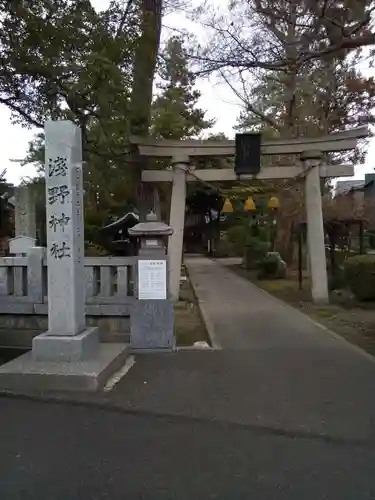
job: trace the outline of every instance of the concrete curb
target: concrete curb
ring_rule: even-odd
[[[195,283],[191,273],[189,263],[185,261],[185,265],[187,269],[190,281],[192,287],[197,300],[201,315],[206,327],[207,332],[213,349],[219,350],[223,349],[219,343],[216,338],[214,326],[209,315],[207,310],[205,307],[205,303],[200,296],[199,286]]]
[[[265,294],[274,301],[284,306],[288,309],[302,316],[306,319],[311,323],[323,330],[331,336],[337,340],[343,343],[353,352],[365,358],[370,362],[375,363],[375,357],[356,345],[351,343],[343,337],[330,329],[324,325],[313,319],[307,314],[276,297],[267,291],[259,287],[250,281],[231,270],[230,267],[218,261],[215,261],[230,272],[242,279],[252,284],[256,288],[264,294]]]

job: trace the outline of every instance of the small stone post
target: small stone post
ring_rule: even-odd
[[[325,304],[329,302],[327,271],[325,250],[324,229],[322,206],[322,200],[320,182],[320,174],[319,170],[321,163],[322,153],[318,151],[307,151],[301,154],[301,161],[303,162],[306,174],[305,181],[306,214],[307,222],[307,239],[312,288],[312,298],[314,303],[319,304]]]
[[[31,188],[27,186],[24,186],[15,188],[15,236],[27,236],[36,239],[36,230],[35,207],[35,202]]]
[[[86,328],[85,323],[84,237],[83,216],[83,194],[81,130],[69,121],[50,121],[45,124],[45,151],[47,248],[48,284],[48,318],[49,328],[47,332],[34,338],[32,355],[36,361],[79,361],[91,357],[95,352],[99,344],[97,328]]]
[[[15,237],[9,240],[9,253],[20,256],[28,254],[29,250],[35,246],[36,242],[36,232],[35,205],[32,190],[26,186],[24,186],[15,188],[14,205],[15,203]],[[16,274],[22,270],[20,269],[15,269]]]
[[[173,232],[172,228],[162,222],[158,222],[155,214],[151,212],[146,218],[146,222],[140,223],[129,229],[129,234],[140,239],[139,259],[137,263],[136,289],[135,294],[136,299],[131,316],[131,345],[133,350],[144,352],[153,352],[163,350],[171,351],[175,345],[173,303],[169,296],[168,261],[166,254],[166,240]]]
[[[172,300],[178,301],[179,297],[181,267],[183,251],[183,240],[185,216],[186,196],[186,175],[190,162],[189,157],[184,155],[172,157],[173,174],[172,195],[171,199],[170,218],[169,223],[173,230],[173,234],[169,240],[168,247],[168,253],[170,269],[170,292]]]

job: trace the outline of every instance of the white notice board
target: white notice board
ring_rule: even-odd
[[[138,260],[138,297],[140,300],[157,299],[167,299],[167,283],[166,260]]]

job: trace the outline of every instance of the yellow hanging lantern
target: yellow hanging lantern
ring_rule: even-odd
[[[279,208],[280,206],[280,205],[279,201],[277,197],[271,197],[269,200],[268,204],[268,208],[275,210]]]
[[[231,202],[229,198],[226,198],[222,209],[222,213],[233,213],[233,207]]]
[[[254,211],[256,210],[256,206],[252,197],[248,197],[246,201],[245,202],[244,206],[244,210],[250,212],[250,211]]]

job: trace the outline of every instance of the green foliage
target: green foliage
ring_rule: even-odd
[[[157,93],[152,104],[150,135],[160,139],[170,139],[179,140],[199,136],[202,131],[209,129],[215,121],[205,119],[205,111],[197,106],[201,93],[195,87],[196,77],[191,71],[185,48],[182,39],[178,37],[172,37],[167,42],[164,50],[161,55],[161,59],[158,69],[158,76]],[[217,204],[217,194],[215,190],[207,189],[202,194],[202,183],[195,183],[189,187],[189,200],[191,204],[190,211],[198,213],[196,205],[200,204],[201,212],[206,214],[210,207],[214,208]],[[169,164],[169,160],[150,160],[148,166],[150,168],[166,168]],[[169,200],[170,194],[170,186],[163,185],[159,186],[159,193],[165,200]],[[205,167],[207,162],[199,167]],[[212,202],[212,206],[208,205]]]
[[[221,239],[216,242],[215,257],[218,258],[234,257],[241,256],[243,252],[239,253],[238,250],[235,245],[227,240],[223,240]]]
[[[257,231],[255,236],[253,229],[249,227],[249,222],[248,217],[244,217],[244,218],[232,226],[227,229],[227,240],[234,246],[237,255],[243,255],[246,268],[251,268],[260,259],[265,256],[269,248],[269,237],[267,228],[256,225]]]
[[[250,233],[249,228],[242,224],[243,225],[237,225],[230,227],[227,231],[227,239],[233,246],[237,254],[238,255],[242,255],[247,242],[251,240],[251,236]]]
[[[340,290],[346,288],[345,270],[343,265],[336,265],[334,269],[330,271],[332,272],[331,273],[329,277],[329,289],[332,290]]]
[[[42,127],[47,119],[70,119],[82,127],[84,137],[84,158],[86,162],[84,171],[85,207],[89,229],[94,218],[97,229],[106,223],[109,216],[122,215],[126,204],[134,201],[135,193],[134,184],[130,183],[131,171],[127,167],[129,120],[128,120],[135,50],[139,36],[140,14],[139,3],[111,1],[107,9],[100,12],[95,11],[88,0],[58,0],[54,2],[38,0],[20,2],[15,1],[0,1],[0,55],[2,64],[0,71],[0,101],[12,109],[14,121],[26,126]],[[40,173],[44,173],[44,133],[39,133],[29,145],[28,154],[21,164],[34,163]]]
[[[45,119],[71,119],[87,129],[97,129],[89,144],[91,150],[101,153],[114,149],[118,146],[111,135],[114,128],[122,127],[121,122],[126,114],[131,83],[131,69],[138,28],[137,8],[128,9],[119,2],[111,1],[108,10],[99,13],[94,10],[89,0],[57,0],[53,2],[42,0],[26,0],[22,2],[15,0],[1,0],[0,5],[0,56],[1,60],[0,79],[0,101],[11,109],[14,121],[26,126],[43,127]]]
[[[258,279],[274,279],[278,277],[279,273],[280,261],[280,257],[274,254],[268,254],[259,261],[258,266],[259,268]]]
[[[42,127],[47,119],[70,119],[83,129],[85,167],[84,172],[85,206],[88,233],[90,237],[112,217],[123,215],[127,205],[134,205],[137,195],[133,170],[129,165],[130,103],[134,79],[136,52],[142,38],[141,23],[144,17],[143,2],[125,2],[111,0],[107,9],[97,12],[93,9],[89,0],[58,0],[54,2],[38,0],[20,2],[0,0],[0,55],[2,64],[0,70],[0,101],[12,109],[14,121],[26,126]],[[27,156],[21,163],[35,163],[40,173],[44,173],[44,134],[40,132],[30,144]],[[150,52],[150,47],[143,47],[143,53]],[[152,77],[145,82],[152,86],[153,68]],[[143,66],[140,70],[149,70]]]
[[[105,256],[109,255],[107,251],[102,247],[101,246],[90,241],[85,241],[85,256],[90,257]]]
[[[38,241],[38,245],[45,246],[46,244],[46,204],[45,181],[43,176],[37,176],[26,181],[22,182],[29,187],[32,194],[35,206],[36,216],[36,220]]]
[[[156,85],[160,92],[154,100],[152,107],[152,115],[151,134],[157,138],[172,139],[185,139],[199,135],[201,131],[213,127],[214,121],[205,119],[205,111],[196,107],[201,94],[195,87],[196,78],[189,68],[187,55],[181,38],[173,37],[168,40],[164,51],[158,74],[162,82]]]
[[[247,239],[245,248],[244,249],[244,265],[245,269],[255,269],[259,267],[259,263],[265,258],[268,252],[269,246],[268,242],[262,240],[256,237],[251,237]]]
[[[14,226],[14,222],[12,216],[12,210],[8,203],[8,199],[13,195],[14,190],[14,186],[6,182],[2,174],[0,177],[0,237],[8,236],[12,235]]]
[[[84,153],[85,225],[88,239],[97,242],[99,229],[137,203],[139,199],[138,183],[140,162],[129,156],[129,130],[145,133],[146,114],[152,115],[152,133],[158,137],[183,139],[211,126],[212,122],[204,119],[204,110],[195,108],[200,94],[195,88],[195,77],[190,71],[182,41],[173,37],[167,44],[160,67],[160,93],[154,100],[152,113],[144,105],[154,75],[155,63],[160,27],[159,19],[161,0],[151,3],[147,1],[127,2],[111,1],[108,9],[96,13],[88,0],[57,0],[54,4],[40,0],[21,2],[0,0],[0,24],[3,30],[0,35],[2,64],[0,87],[0,100],[13,110],[15,122],[42,127],[46,119],[70,119],[82,127],[84,134]],[[21,164],[34,163],[42,175],[44,171],[44,134],[40,132],[30,144],[27,155]],[[148,167],[163,167],[163,161],[151,162]]]
[[[344,265],[346,282],[351,291],[359,301],[368,301],[375,300],[375,255],[358,255],[347,259]]]
[[[261,226],[263,225],[256,224],[251,228],[256,230],[255,233],[256,237],[259,241],[266,242],[268,243],[270,239],[270,229],[269,225]]]

